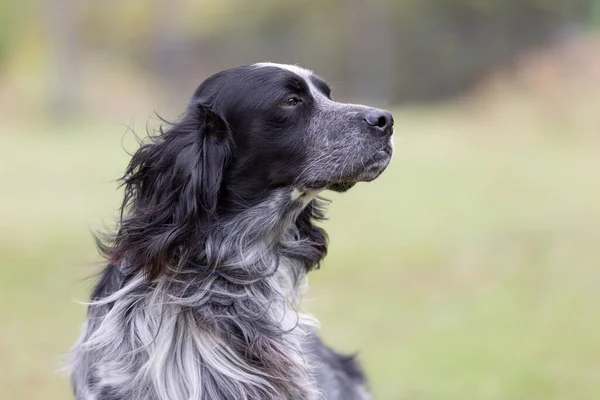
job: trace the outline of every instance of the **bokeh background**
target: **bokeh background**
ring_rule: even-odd
[[[301,64],[316,71],[333,85],[335,98],[388,107],[395,113],[397,154],[387,172],[377,182],[360,185],[345,195],[326,194],[333,202],[325,225],[331,236],[330,253],[322,270],[311,274],[306,306],[322,320],[322,336],[339,351],[358,351],[377,399],[582,400],[600,399],[600,81],[600,0],[324,0],[320,1],[26,0],[0,2],[0,399],[70,399],[68,380],[57,371],[60,359],[76,338],[86,310],[74,300],[86,300],[93,281],[85,280],[101,266],[88,230],[112,226],[121,194],[115,183],[136,146],[133,131],[140,135],[159,125],[153,111],[173,119],[202,80],[222,68],[265,60]]]

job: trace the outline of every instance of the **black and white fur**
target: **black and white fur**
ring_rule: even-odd
[[[328,84],[311,72],[296,66],[262,63],[225,70],[212,76],[197,89],[180,120],[150,139],[134,154],[124,176],[125,196],[117,233],[99,240],[100,248],[108,261],[93,292],[84,330],[71,352],[72,382],[77,400],[340,399],[369,399],[364,377],[353,357],[339,355],[326,347],[314,333],[315,320],[301,311],[300,300],[306,273],[317,267],[327,251],[326,233],[313,223],[323,219],[323,200],[316,196],[324,189],[346,191],[357,182],[374,180],[388,165],[392,152],[392,116],[387,111],[332,101]]]

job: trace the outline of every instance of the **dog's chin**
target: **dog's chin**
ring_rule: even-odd
[[[370,161],[360,168],[342,179],[329,181],[324,181],[320,183],[321,187],[337,192],[346,192],[359,182],[371,182],[380,176],[387,167],[391,159],[391,149],[385,149],[377,152]]]

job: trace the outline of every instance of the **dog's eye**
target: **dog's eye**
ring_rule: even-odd
[[[280,104],[283,106],[286,107],[293,107],[298,105],[301,101],[300,99],[296,97],[291,97],[293,98],[289,98]]]

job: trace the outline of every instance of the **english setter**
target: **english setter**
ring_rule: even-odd
[[[208,78],[198,87],[181,118],[155,134],[136,151],[122,179],[125,191],[117,232],[97,241],[107,263],[92,293],[87,317],[81,336],[71,352],[71,377],[77,400],[311,400],[315,399],[348,400],[369,399],[365,378],[354,357],[337,354],[323,344],[314,332],[315,319],[299,311],[305,274],[318,267],[327,250],[327,234],[313,222],[324,219],[322,199],[317,194],[327,189],[343,193],[360,181],[372,181],[384,171],[392,156],[393,117],[388,111],[333,101],[327,82],[310,71],[297,66],[268,63],[261,63],[224,70]]]

